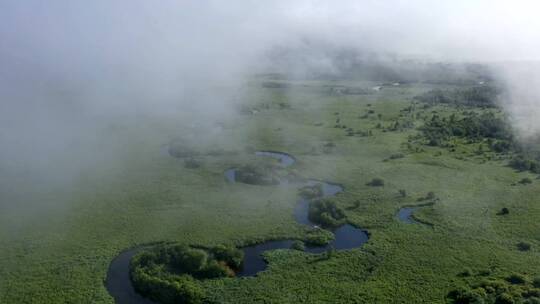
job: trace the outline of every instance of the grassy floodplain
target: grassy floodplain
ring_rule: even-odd
[[[381,83],[358,81],[291,81],[288,88],[264,87],[256,81],[250,84],[248,103],[239,119],[224,122],[211,143],[192,147],[200,153],[201,168],[184,168],[184,161],[163,154],[163,146],[175,138],[188,136],[198,130],[177,117],[145,119],[134,125],[120,125],[108,130],[122,135],[130,143],[119,148],[123,156],[120,162],[107,160],[72,181],[70,187],[40,189],[33,177],[24,175],[3,181],[0,220],[0,303],[113,303],[103,284],[109,263],[120,251],[139,244],[167,241],[211,246],[222,243],[237,244],[269,239],[302,237],[306,230],[292,218],[298,190],[293,187],[272,187],[226,183],[222,173],[230,167],[265,161],[252,153],[257,150],[285,151],[298,160],[291,168],[300,176],[340,183],[346,189],[334,199],[345,211],[349,222],[370,232],[370,240],[362,248],[336,253],[328,261],[294,250],[279,250],[268,253],[269,269],[255,278],[207,280],[203,284],[210,301],[225,303],[445,303],[447,292],[479,279],[484,272],[499,279],[518,272],[530,280],[540,274],[540,184],[532,173],[517,171],[507,166],[509,157],[491,152],[476,154],[477,144],[457,141],[456,151],[414,143],[416,150],[407,147],[408,137],[416,134],[425,120],[414,117],[414,127],[394,131],[386,130],[413,101],[414,96],[435,88],[449,89],[455,86],[417,83],[385,86],[380,90],[371,89]],[[395,219],[400,207],[413,205],[428,192],[435,192],[438,202],[420,209],[414,215],[432,226],[404,224]],[[414,110],[428,116],[433,110],[443,117],[461,111],[450,105],[438,105],[428,108],[418,107]],[[363,94],[343,94],[332,90],[337,84],[365,89]],[[348,128],[358,131],[371,131],[371,136],[348,135]],[[367,185],[374,178],[384,179],[384,187]],[[532,245],[529,251],[517,250],[520,241]],[[526,177],[533,179],[531,184],[522,185],[516,182]],[[507,215],[497,215],[504,206],[511,212]],[[403,153],[403,158],[389,159],[395,153]],[[406,197],[399,196],[399,189],[406,189]]]

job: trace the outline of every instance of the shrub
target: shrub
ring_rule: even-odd
[[[399,191],[399,195],[402,197],[406,197],[407,195],[406,190],[404,189],[400,189]]]
[[[184,160],[184,166],[185,168],[194,169],[199,168],[201,166],[201,162],[200,162],[193,158],[188,158]]]
[[[532,182],[532,180],[531,179],[526,177],[527,178],[523,178],[518,182],[521,184],[531,184]]]
[[[195,274],[200,271],[206,266],[208,259],[208,254],[203,250],[197,249],[193,249],[186,246],[178,246],[171,252],[170,257],[170,261],[171,265],[183,273]]]
[[[249,165],[239,167],[236,171],[235,179],[240,182],[248,184],[257,185],[274,185],[280,182],[272,175],[271,168]]]
[[[492,270],[490,269],[484,269],[485,270],[481,270],[479,273],[479,275],[484,276],[488,276],[492,274]]]
[[[216,260],[222,261],[231,267],[237,269],[241,266],[244,256],[243,251],[233,246],[218,245],[210,249],[210,252]]]
[[[453,299],[454,303],[465,304],[475,303],[479,304],[481,303],[485,303],[484,300],[485,294],[480,290],[473,290],[466,288],[461,288],[451,291],[448,295],[448,297]]]
[[[383,179],[381,178],[374,178],[368,183],[367,184],[367,185],[372,186],[384,186],[384,182],[385,183]]]
[[[504,207],[496,214],[501,215],[505,215],[509,214],[509,209],[506,207]]]
[[[168,151],[170,155],[177,158],[192,157],[198,154],[184,143],[176,141],[172,142],[169,146]]]
[[[497,304],[512,304],[516,303],[514,299],[511,294],[507,293],[502,293],[497,296],[496,301]]]
[[[355,200],[352,205],[353,206],[348,207],[347,210],[353,210],[359,208],[361,204],[361,201],[359,200]]]
[[[466,268],[461,272],[460,271],[459,276],[464,277],[468,277],[473,275],[473,273],[471,269],[470,268]]]
[[[431,200],[436,199],[436,197],[435,193],[430,191],[431,192],[428,192],[425,198],[427,200]]]
[[[533,286],[536,288],[540,288],[540,276],[538,276],[534,278],[532,282]]]
[[[528,251],[532,248],[531,247],[530,243],[524,242],[520,242],[516,245],[519,251]]]
[[[520,274],[513,274],[509,276],[506,279],[509,283],[514,284],[525,284],[527,280],[525,276]]]
[[[331,259],[334,256],[336,251],[333,246],[330,246],[326,249],[325,254],[325,259],[327,260]]]
[[[323,196],[323,188],[322,184],[317,184],[309,186],[305,186],[299,189],[299,195],[304,198],[309,199],[319,198]]]
[[[540,304],[540,298],[538,297],[532,297],[527,299],[522,303],[527,304]]]
[[[160,303],[169,304],[181,303],[192,304],[201,304],[205,296],[204,289],[192,278],[188,276],[177,276],[169,280],[150,275],[140,268],[131,271],[131,279],[136,290],[142,295]]]
[[[523,155],[519,155],[515,157],[509,162],[509,166],[519,171],[530,171],[534,173],[540,173],[540,164],[537,160],[527,158]]]
[[[300,251],[305,251],[305,246],[304,242],[300,241],[296,241],[291,245],[291,249],[297,250]]]
[[[315,246],[322,246],[326,245],[331,242],[334,238],[334,234],[331,232],[327,230],[323,229],[317,229],[311,231],[307,233],[305,240],[305,244]]]
[[[324,144],[324,147],[331,148],[336,146],[335,143],[331,142],[328,142]]]
[[[402,153],[395,153],[389,156],[391,157],[388,158],[393,159],[398,159],[403,158],[406,156]]]

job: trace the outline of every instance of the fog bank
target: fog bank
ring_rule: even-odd
[[[366,58],[383,58],[388,62],[411,60],[426,62],[478,62],[490,64],[540,59],[540,21],[536,16],[539,6],[535,1],[383,1],[233,1],[105,1],[77,2],[65,0],[39,1],[4,0],[0,4],[0,145],[0,169],[17,171],[23,166],[49,177],[51,167],[58,169],[53,174],[68,179],[105,158],[116,158],[114,144],[103,147],[102,136],[112,136],[105,130],[113,124],[139,125],[146,117],[177,114],[209,123],[235,116],[234,103],[242,98],[242,88],[250,74],[272,71],[307,76],[314,71],[321,73],[337,73],[343,66],[336,66],[335,54],[345,50],[354,50]],[[511,63],[498,70],[508,87],[508,103],[504,103],[514,118],[516,129],[529,136],[540,131],[540,124],[536,122],[540,86],[537,66],[526,65],[528,73]],[[69,166],[54,166],[74,157]],[[110,138],[110,142],[122,145],[121,139]],[[282,60],[292,53],[293,60]]]

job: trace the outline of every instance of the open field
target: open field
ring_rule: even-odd
[[[103,284],[110,261],[122,250],[141,244],[164,241],[203,245],[251,243],[268,239],[302,238],[306,230],[292,218],[298,191],[293,187],[271,187],[227,183],[222,173],[231,167],[262,162],[253,152],[257,150],[284,151],[298,160],[291,168],[298,176],[341,183],[345,190],[334,198],[352,224],[370,231],[369,241],[360,248],[336,253],[328,260],[294,250],[277,250],[268,254],[269,270],[253,278],[207,280],[203,283],[210,301],[232,303],[444,303],[449,291],[475,280],[479,273],[489,271],[490,276],[503,278],[516,272],[531,279],[540,274],[540,203],[540,184],[533,173],[515,171],[507,166],[508,158],[504,156],[489,159],[476,153],[476,144],[460,143],[453,152],[441,147],[420,146],[416,153],[406,147],[408,136],[417,134],[417,128],[392,131],[377,127],[390,126],[417,95],[440,86],[424,84],[387,85],[380,91],[373,90],[375,82],[292,82],[290,88],[263,88],[254,80],[249,89],[250,103],[244,105],[249,112],[220,125],[209,144],[193,147],[201,153],[214,152],[197,157],[203,165],[195,169],[185,168],[183,161],[163,153],[163,147],[173,139],[197,134],[197,127],[177,117],[145,117],[137,122],[106,129],[130,143],[116,148],[123,156],[120,161],[107,159],[72,181],[69,188],[39,188],[39,181],[21,171],[15,178],[3,176],[0,221],[0,303],[114,303]],[[400,207],[413,205],[428,192],[434,192],[439,200],[433,205],[420,208],[414,215],[420,220],[434,225],[404,224],[395,219]],[[363,88],[367,94],[346,95],[329,91],[338,84]],[[426,115],[435,110],[443,117],[458,111],[453,107],[440,105],[433,108],[415,110]],[[358,131],[371,131],[371,136],[347,135],[348,128]],[[366,184],[374,178],[384,179],[384,187],[373,187]],[[530,251],[518,251],[518,242],[531,244]],[[504,206],[511,211],[507,216],[496,215]],[[532,184],[517,184],[524,176],[532,179]],[[403,158],[389,159],[395,153],[403,153]],[[414,127],[420,126],[424,120],[415,118]],[[473,273],[467,277],[459,276],[466,269]],[[103,149],[113,144],[104,138]],[[405,198],[399,195],[399,189],[407,190]]]

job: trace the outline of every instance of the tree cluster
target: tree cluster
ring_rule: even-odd
[[[259,166],[251,165],[246,165],[237,169],[235,176],[236,181],[248,184],[257,185],[274,185],[279,183],[278,179],[274,176],[272,168],[268,167]]]
[[[441,146],[448,140],[453,137],[465,138],[473,141],[480,140],[485,138],[490,139],[491,148],[499,150],[506,149],[510,149],[513,142],[513,136],[506,122],[491,112],[479,114],[475,112],[468,112],[465,116],[459,119],[454,113],[449,117],[441,117],[435,114],[420,129],[423,135],[426,139],[428,145],[435,146]]]
[[[485,279],[466,287],[461,287],[451,291],[447,296],[451,303],[462,304],[476,303],[497,304],[536,304],[540,303],[540,284],[540,280],[536,279],[530,282],[528,278],[521,274],[512,274],[503,279]]]
[[[341,225],[345,222],[346,217],[344,211],[339,207],[338,207],[334,201],[324,199],[322,200],[318,200],[310,203],[308,216],[310,220],[321,225],[325,227],[337,227]]]
[[[204,298],[204,290],[195,279],[206,279],[235,276],[235,270],[240,269],[243,259],[243,252],[237,248],[221,245],[215,247],[204,249],[181,245],[162,245],[136,255],[132,260],[130,266],[131,279],[135,288],[141,295],[162,303],[201,303]]]
[[[439,89],[432,90],[420,95],[416,96],[415,99],[426,104],[430,105],[445,104],[457,106],[477,107],[488,108],[496,107],[496,101],[500,92],[497,88],[490,86],[475,86],[470,88],[462,89],[443,90]]]

